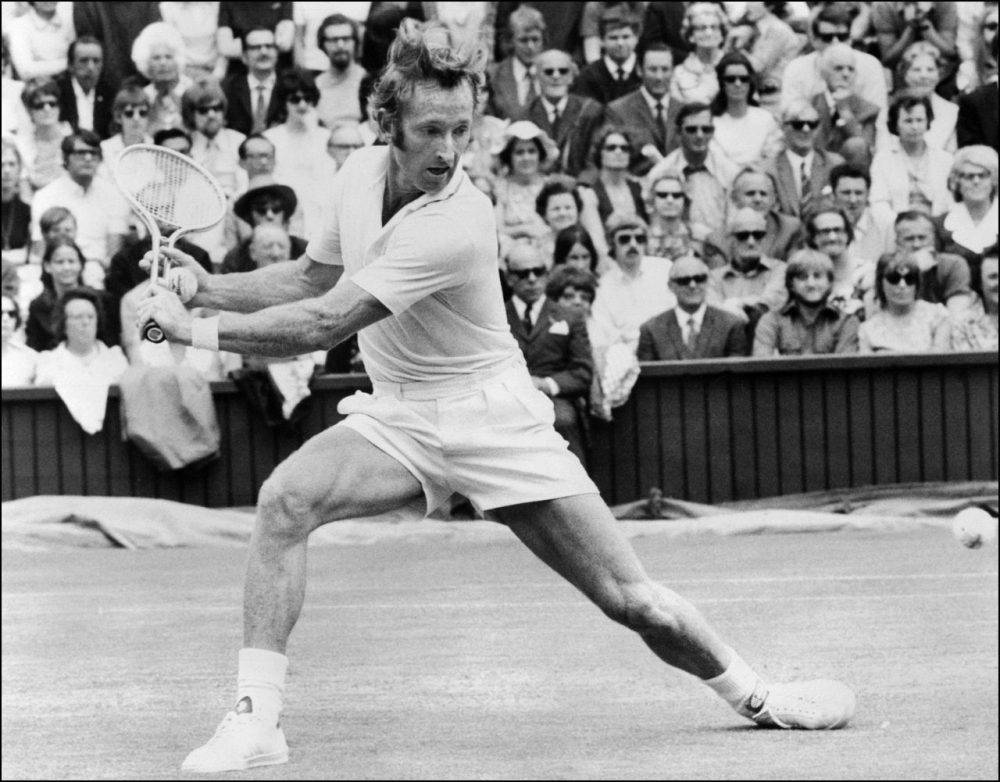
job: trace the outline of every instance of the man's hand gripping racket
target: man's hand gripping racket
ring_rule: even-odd
[[[123,149],[113,175],[117,186],[146,225],[152,239],[150,271],[151,295],[159,295],[158,287],[170,288],[185,302],[196,293],[197,279],[190,270],[183,268],[168,268],[160,259],[163,234],[169,232],[166,248],[171,252],[177,240],[185,234],[210,229],[224,218],[226,207],[225,196],[219,184],[209,172],[189,158],[167,148],[145,144],[137,144]],[[165,338],[164,330],[151,318],[142,326],[142,337],[152,342],[162,342]]]

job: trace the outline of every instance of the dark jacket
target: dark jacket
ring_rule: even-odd
[[[646,321],[641,327],[637,356],[640,361],[664,361],[712,358],[747,355],[749,351],[745,324],[738,316],[719,308],[708,305],[692,351],[684,342],[682,332],[676,316],[676,307],[668,310]]]
[[[957,143],[959,147],[977,144],[985,144],[1000,152],[1000,94],[995,80],[959,97],[959,111],[956,126]]]
[[[623,82],[613,77],[603,57],[589,64],[582,69],[571,87],[573,93],[589,98],[603,105],[623,97],[641,86],[641,81],[635,67]]]
[[[53,289],[46,288],[34,299],[30,302],[28,316],[25,326],[25,341],[27,346],[37,351],[51,350],[57,347],[59,343],[55,334],[56,329],[55,314],[58,301]],[[115,327],[120,321],[120,315],[112,320],[109,316],[112,305],[111,298],[106,291],[92,291],[97,294],[104,317],[100,319],[101,324],[96,337],[108,346],[120,345],[120,328]]]
[[[546,299],[530,334],[526,332],[524,324],[519,317],[512,301],[508,300],[506,304],[507,317],[512,332],[525,357],[530,375],[540,377],[550,377],[560,388],[559,396],[566,397],[584,396],[589,393],[593,372],[592,354],[585,323],[581,317],[558,304]]]
[[[220,272],[225,273],[244,272],[255,271],[257,267],[250,255],[249,249],[253,237],[241,241],[238,245],[227,252],[222,261]],[[298,236],[290,236],[290,257],[294,259],[299,258],[305,251],[308,242]]]
[[[555,142],[560,150],[560,158],[558,170],[575,177],[586,167],[593,137],[604,118],[604,106],[594,101],[571,93],[567,98],[566,108],[559,120],[559,126],[554,132],[541,96],[537,97],[529,103],[524,112],[517,118],[531,121],[548,134]]]
[[[251,134],[253,129],[253,107],[251,93],[247,75],[237,73],[226,78],[223,83],[223,89],[228,105],[226,115],[227,126],[246,135]],[[265,126],[270,127],[279,123],[279,114],[282,107],[282,101],[279,91],[277,79],[271,93],[270,99],[267,109]]]
[[[639,89],[609,103],[606,108],[606,122],[627,128],[636,152],[630,169],[631,173],[638,176],[643,176],[653,167],[653,162],[639,153],[644,146],[651,143],[664,157],[679,146],[680,140],[675,119],[682,105],[680,101],[669,99],[666,107],[664,127],[655,121],[655,117],[641,91]]]
[[[93,130],[103,139],[109,138],[112,134],[110,129],[115,93],[114,88],[100,80],[94,90],[95,94],[93,118]],[[55,76],[55,80],[59,88],[59,119],[70,124],[75,132],[79,130],[78,124],[79,120],[75,94],[70,73],[66,71]]]

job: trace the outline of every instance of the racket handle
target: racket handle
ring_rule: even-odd
[[[151,320],[145,324],[142,330],[142,338],[153,343],[162,343],[165,339],[165,335],[163,331],[156,322]]]

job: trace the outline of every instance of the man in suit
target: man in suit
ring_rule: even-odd
[[[566,440],[571,451],[586,465],[586,461],[577,400],[585,399],[589,393],[593,372],[591,349],[584,320],[579,314],[548,299],[544,294],[551,262],[535,245],[523,242],[513,245],[508,253],[506,279],[513,293],[506,305],[507,318],[512,332],[522,351],[535,387],[550,397],[555,408],[555,428]]]
[[[676,298],[677,306],[651,318],[641,325],[637,357],[641,361],[686,360],[748,355],[748,343],[744,321],[734,313],[706,304],[709,269],[702,260],[693,255],[676,258],[671,268],[668,286]]]
[[[245,32],[243,39],[243,57],[248,69],[248,73],[230,75],[223,84],[228,106],[226,117],[228,127],[246,135],[261,131],[277,123],[281,108],[281,97],[278,93],[276,71],[278,53],[274,32],[266,28],[255,28]]]
[[[665,43],[654,42],[644,51],[639,70],[643,82],[640,88],[608,104],[606,111],[606,119],[613,124],[628,128],[634,144],[641,154],[636,156],[630,170],[633,175],[644,176],[653,165],[679,146],[680,140],[676,125],[676,117],[680,107],[679,102],[670,100],[669,89],[673,66],[673,53]]]
[[[485,112],[504,119],[513,119],[520,115],[528,104],[538,95],[537,77],[535,61],[543,46],[546,29],[543,16],[538,10],[529,6],[521,6],[511,14],[509,21],[510,34],[513,44],[513,54],[491,67],[488,77],[489,98]]]
[[[543,130],[554,140],[560,151],[558,171],[577,177],[586,165],[592,140],[604,117],[604,107],[593,100],[569,93],[569,87],[577,68],[568,54],[560,50],[550,49],[537,56],[536,64],[541,94],[530,103],[519,119],[529,120]]]
[[[958,117],[956,127],[958,146],[962,147],[977,144],[987,145],[1000,152],[1000,135],[997,130],[1000,126],[1000,96],[996,73],[990,81],[969,93],[960,96]],[[996,46],[994,46],[994,57],[996,57]]]
[[[772,173],[756,166],[745,166],[733,181],[730,208],[732,212],[747,206],[764,216],[767,234],[761,244],[761,250],[764,255],[784,261],[801,243],[801,219],[777,211],[776,182]],[[725,247],[728,243],[728,238],[725,232],[718,232],[710,238],[710,242],[718,247]]]
[[[782,123],[786,149],[771,160],[767,167],[775,178],[777,185],[778,212],[799,218],[807,210],[811,200],[828,191],[829,172],[835,166],[842,164],[844,160],[839,154],[815,147],[820,120],[819,114],[810,101],[795,98],[782,109]]]
[[[102,45],[98,39],[90,35],[77,38],[69,47],[67,55],[68,69],[54,78],[60,89],[59,106],[59,120],[69,123],[74,131],[89,130],[96,133],[104,140],[110,136],[110,124],[115,93],[112,86],[101,80],[104,59]]]
[[[641,85],[636,66],[637,60],[635,52],[638,41],[639,21],[621,6],[612,6],[605,11],[600,20],[599,27],[604,54],[602,58],[586,66],[580,73],[573,85],[573,92],[605,105],[628,94]]]

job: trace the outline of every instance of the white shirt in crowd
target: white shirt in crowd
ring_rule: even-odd
[[[647,256],[642,259],[637,275],[628,274],[615,262],[601,277],[592,308],[592,332],[590,336],[594,351],[597,355],[615,342],[624,341],[638,345],[639,327],[648,319],[675,306],[677,301],[668,286],[671,261],[664,258]]]
[[[3,35],[7,39],[11,62],[22,82],[39,77],[51,77],[67,69],[67,49],[76,36],[73,25],[71,2],[57,2],[54,16],[48,20],[42,18],[30,7],[26,13],[9,21],[5,20]]]
[[[77,223],[77,243],[87,259],[106,265],[109,260],[109,236],[127,234],[129,209],[128,204],[113,184],[104,176],[95,176],[89,188],[85,190],[66,173],[35,193],[32,205],[32,241],[39,241],[43,239],[39,223],[40,216],[51,206],[63,206],[73,214]]]

